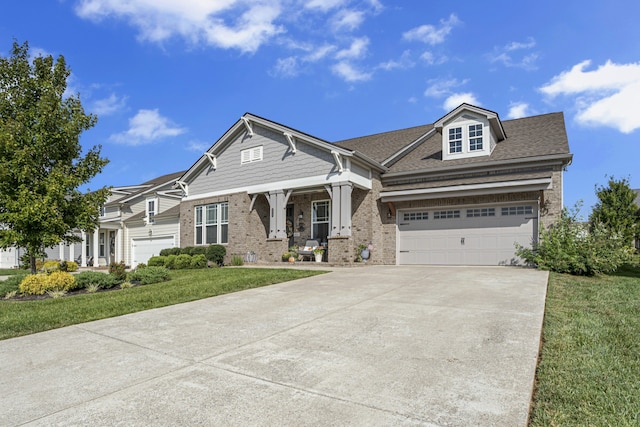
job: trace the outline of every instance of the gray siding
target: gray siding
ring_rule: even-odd
[[[229,144],[217,158],[217,170],[211,168],[209,163],[199,171],[195,177],[189,184],[189,196],[223,190],[291,179],[334,173],[338,173],[331,153],[296,140],[297,154],[292,154],[287,141],[283,135],[254,124],[254,134],[252,138],[242,134]],[[241,151],[258,146],[263,146],[263,160],[245,164],[240,163]]]
[[[366,168],[356,163],[352,162],[351,165],[350,169],[353,173],[368,179],[370,178],[369,173],[369,169]]]

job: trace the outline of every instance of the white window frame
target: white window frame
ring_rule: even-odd
[[[331,199],[325,199],[323,200],[318,200],[312,201],[311,208],[312,217],[311,224],[311,239],[316,239],[317,237],[314,232],[314,224],[328,224],[328,236],[331,235]],[[325,204],[326,202],[327,210],[327,215],[326,220],[324,219],[318,222],[317,211],[317,207],[320,203]]]
[[[99,213],[99,217],[104,218],[106,215],[106,209],[104,205],[101,205],[100,208]]]
[[[263,160],[263,146],[258,146],[250,148],[241,151],[241,164],[246,164],[255,162]]]
[[[481,117],[470,117],[466,116],[461,120],[454,121],[443,127],[443,160],[459,159],[469,157],[485,156],[490,154],[491,147],[490,140],[490,128],[488,120]]]
[[[146,201],[146,220],[148,224],[152,224],[155,223],[154,217],[157,215],[159,206],[158,205],[158,200],[157,196],[152,198],[147,198]],[[149,206],[152,205],[151,207]]]
[[[224,245],[228,244],[228,227],[229,223],[228,202],[220,202],[209,204],[196,206],[194,212],[194,245],[198,246],[214,244],[219,244]],[[216,227],[216,234],[211,242],[206,239],[208,238],[207,227]],[[226,234],[222,231],[226,225]],[[226,241],[222,240],[226,235]]]

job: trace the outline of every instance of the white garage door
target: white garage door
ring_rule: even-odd
[[[468,265],[506,265],[517,264],[522,261],[515,255],[515,241],[524,246],[530,246],[536,229],[537,216],[535,206],[529,204],[514,206],[482,207],[446,209],[428,209],[417,211],[400,211],[398,217],[398,256],[399,264]]]
[[[132,263],[131,267],[134,268],[140,263],[147,263],[152,256],[157,256],[162,249],[175,247],[175,239],[172,237],[157,237],[141,239],[132,239]]]
[[[6,249],[0,249],[0,268],[11,268],[18,267],[19,263],[17,251],[15,248],[10,248]]]

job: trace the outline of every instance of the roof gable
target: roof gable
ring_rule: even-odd
[[[506,134],[501,122],[497,113],[489,110],[471,105],[471,104],[464,103],[459,106],[435,122],[433,126],[439,131],[441,132],[444,127],[461,116],[466,112],[475,115],[482,116],[488,120],[493,131],[499,141],[506,139]]]

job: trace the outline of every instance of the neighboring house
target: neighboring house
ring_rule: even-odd
[[[179,205],[182,191],[174,189],[175,181],[184,171],[161,176],[138,185],[113,187],[110,195],[100,212],[99,227],[91,233],[80,233],[83,242],[68,246],[62,243],[59,248],[47,249],[47,258],[54,259],[77,260],[81,266],[106,266],[112,263],[124,261],[126,265],[133,267],[140,263],[146,263],[151,256],[158,255],[161,249],[179,246]]]
[[[302,246],[307,239],[315,239],[328,248],[328,261],[341,264],[354,262],[356,246],[363,244],[374,247],[369,262],[387,264],[504,265],[518,263],[514,242],[527,246],[537,238],[539,227],[551,225],[562,210],[562,174],[571,159],[562,112],[513,120],[501,121],[496,112],[466,104],[462,105],[431,124],[332,143],[249,113],[241,117],[175,184],[184,193],[180,207],[180,244],[184,246],[222,244],[226,246],[228,256],[254,251],[262,261],[278,261],[289,246]]]

